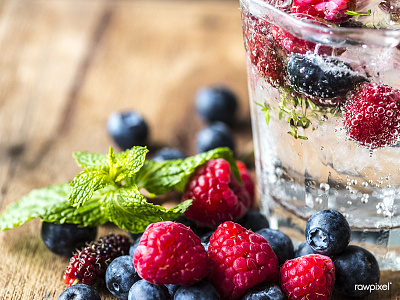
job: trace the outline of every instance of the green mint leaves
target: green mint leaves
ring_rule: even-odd
[[[369,10],[365,13],[363,13],[347,10],[345,13],[346,15],[355,16],[355,20],[358,21],[359,17],[362,16],[371,16],[371,9],[367,9]]]
[[[142,232],[151,223],[176,219],[187,210],[191,203],[189,199],[170,209],[151,203],[141,194],[140,189],[145,189],[151,195],[162,195],[174,189],[181,192],[195,169],[210,159],[223,158],[228,161],[235,176],[241,181],[238,169],[231,152],[228,148],[219,148],[184,159],[168,161],[158,163],[150,160],[146,160],[147,148],[139,146],[116,154],[111,147],[108,154],[77,152],[73,154],[77,164],[84,169],[69,183],[62,184],[34,190],[17,202],[10,205],[0,217],[0,230],[7,230],[23,224],[38,217],[47,222],[66,223],[72,223],[84,226],[97,226],[109,222],[113,222],[119,227],[135,233]]]

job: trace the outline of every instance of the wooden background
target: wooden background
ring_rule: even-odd
[[[202,86],[223,83],[236,92],[240,100],[240,112],[234,130],[238,154],[244,156],[251,152],[251,132],[244,55],[238,1],[172,1],[18,0],[0,0],[0,212],[33,189],[71,180],[79,171],[70,154],[75,151],[107,152],[110,145],[115,147],[105,128],[109,114],[114,111],[134,109],[142,113],[151,128],[149,147],[152,152],[162,146],[178,147],[189,155],[195,154],[194,135],[204,124],[196,115],[193,104],[194,93]],[[61,280],[69,259],[58,257],[46,249],[40,238],[40,220],[35,220],[18,228],[0,233],[0,299],[26,300],[55,299],[66,287]],[[400,299],[399,273],[383,272],[381,283],[392,282],[391,290],[373,294],[367,299]],[[100,228],[99,236],[119,230],[111,226]],[[101,292],[102,299],[114,299],[104,288]]]

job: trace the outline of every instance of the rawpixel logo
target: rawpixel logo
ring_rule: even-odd
[[[370,293],[376,290],[382,290],[386,291],[390,290],[390,286],[392,283],[393,282],[389,282],[386,284],[371,284],[367,285],[361,284],[356,284],[355,286],[355,290],[360,291],[364,291],[368,290]]]

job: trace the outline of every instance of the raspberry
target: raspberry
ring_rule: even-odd
[[[209,263],[207,253],[202,245],[199,237],[188,227],[182,224],[169,221],[154,223],[149,225],[140,240],[139,245],[134,253],[133,262],[136,270],[142,278],[154,284],[160,285],[165,284],[171,284],[190,285],[195,283],[208,276],[209,270]]]
[[[344,118],[344,125],[348,137],[356,142],[358,145],[374,149],[395,144],[400,136],[400,90],[394,89],[384,84],[372,83],[365,83],[360,85],[358,89],[351,94],[349,100],[345,103]]]
[[[264,281],[269,282],[275,282],[279,279],[278,261],[277,257],[268,243],[262,236],[244,228],[238,224],[231,221],[227,221],[220,225],[218,227],[211,237],[208,252],[212,267],[212,271],[209,277],[209,282],[213,284],[219,292],[222,299],[238,299],[250,288]]]
[[[194,220],[198,226],[209,227],[216,227],[223,222],[230,220],[235,221],[241,218],[246,212],[251,203],[250,197],[245,187],[241,186],[231,171],[229,163],[223,159],[210,160],[193,173],[186,186],[184,191],[183,200],[193,199],[193,203],[185,213],[188,218]]]
[[[326,256],[318,254],[312,254],[303,256],[286,261],[280,270],[281,280],[280,284],[282,289],[290,300],[303,299],[330,299],[335,282],[335,269],[334,264],[330,258]]]
[[[245,188],[249,194],[251,202],[251,203],[248,208],[253,208],[254,204],[255,196],[255,189],[254,182],[253,180],[250,172],[246,167],[244,163],[240,161],[236,161],[241,177],[242,180]]]
[[[294,0],[291,10],[292,13],[301,13],[317,17],[322,18],[331,22],[336,23],[342,23],[350,19],[352,17],[344,13],[348,10],[350,10],[351,6],[353,6],[353,2],[348,0]]]
[[[63,276],[63,281],[70,286],[79,283],[90,285],[103,282],[106,270],[109,264],[117,257],[128,254],[130,245],[129,237],[124,235],[119,235],[109,234],[92,243],[85,247],[77,254],[70,259],[70,263]]]

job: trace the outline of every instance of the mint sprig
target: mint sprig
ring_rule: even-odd
[[[219,148],[187,158],[157,163],[153,161],[145,159],[148,151],[146,147],[134,147],[126,151],[115,154],[111,147],[108,154],[77,152],[72,155],[79,166],[85,169],[71,181],[72,182],[34,190],[17,202],[10,205],[0,217],[0,230],[7,230],[23,224],[38,217],[47,222],[66,223],[72,223],[84,226],[97,226],[109,222],[113,222],[119,227],[135,233],[143,232],[150,223],[175,219],[187,210],[192,201],[187,200],[170,209],[151,203],[140,193],[140,189],[145,189],[152,195],[162,195],[174,189],[179,191],[183,190],[191,175],[198,167],[210,159],[223,158],[229,161],[232,171],[240,182],[240,177],[236,162],[228,148]]]
[[[348,10],[344,13],[351,16],[355,16],[355,20],[358,21],[359,17],[362,16],[371,16],[371,9],[367,9],[369,10],[365,13],[359,12]]]

